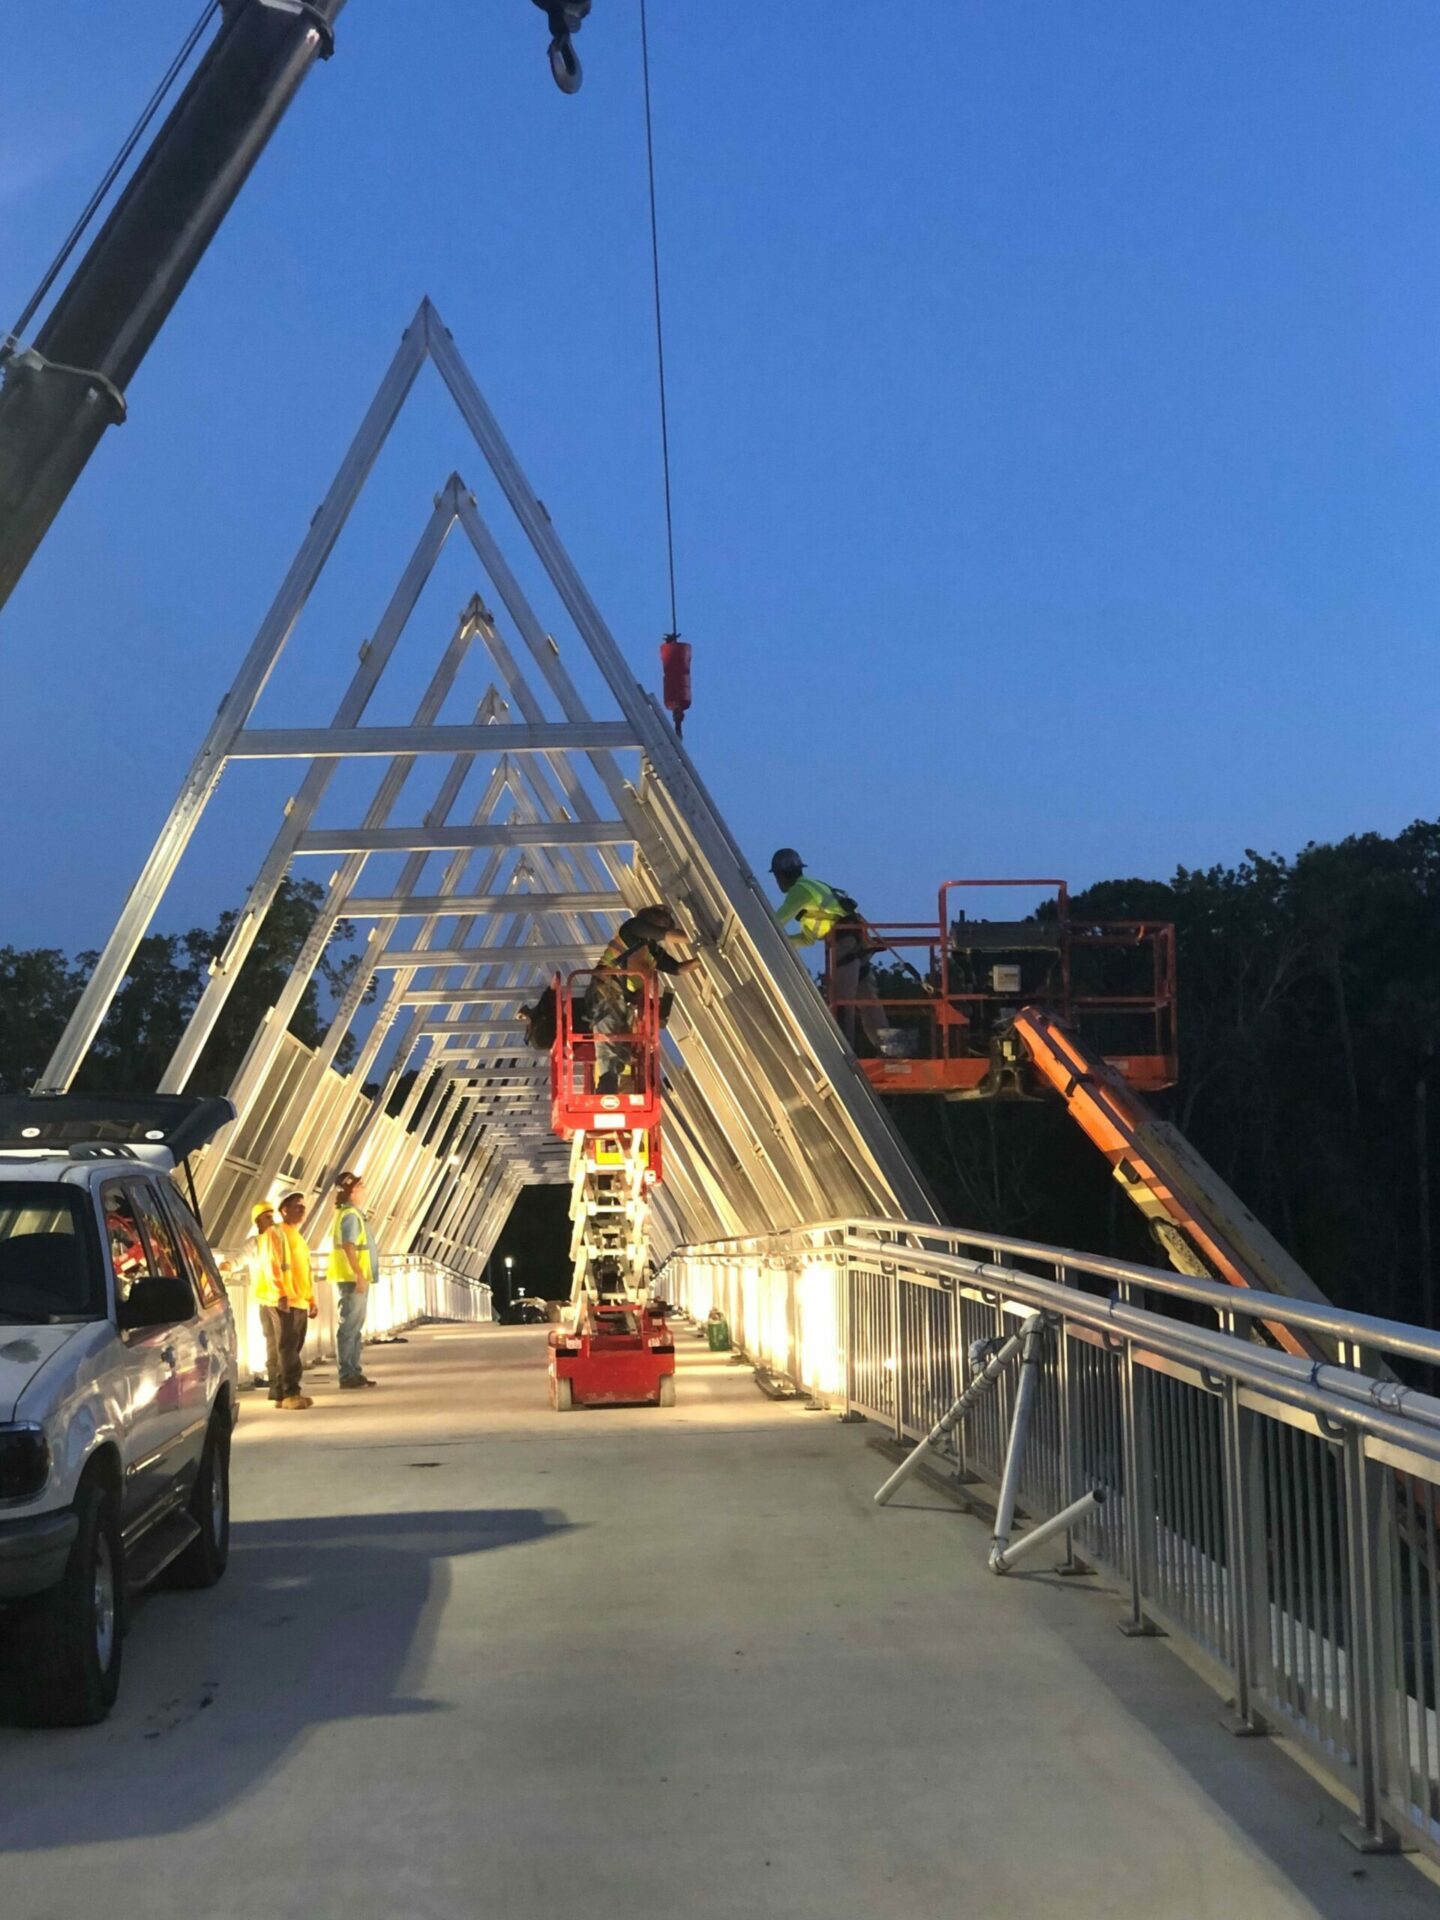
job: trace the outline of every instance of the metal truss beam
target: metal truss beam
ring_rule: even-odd
[[[591,822],[544,822],[463,828],[396,827],[392,828],[343,828],[313,831],[299,835],[294,850],[299,855],[401,851],[436,851],[551,846],[619,845],[633,842],[636,834],[621,821],[607,820]]]
[[[386,951],[378,964],[384,969],[467,965],[480,958],[492,964],[538,967],[583,967],[590,964],[594,956],[594,942],[585,942],[562,946],[521,945],[500,947],[488,951],[476,948],[403,949]]]
[[[630,912],[622,898],[614,892],[570,892],[503,894],[457,894],[450,896],[437,894],[353,896],[346,901],[346,916],[358,920],[460,915],[489,916],[505,912],[538,914],[557,912],[586,912],[616,915]]]
[[[640,746],[631,729],[624,721],[473,727],[447,725],[346,728],[274,729],[245,729],[236,737],[227,757],[242,760],[389,757],[397,755],[530,754],[582,749],[621,751]]]
[[[507,1001],[524,1002],[535,990],[535,981],[456,987],[445,989],[410,989],[400,996],[401,1004],[415,1007],[444,1005],[449,1006],[479,1005],[489,1001]]]

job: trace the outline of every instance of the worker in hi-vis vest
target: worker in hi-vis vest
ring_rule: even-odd
[[[880,1053],[883,1019],[871,965],[871,951],[864,921],[852,896],[820,880],[806,877],[804,864],[797,850],[787,847],[776,850],[769,869],[784,894],[776,913],[791,944],[798,949],[828,940],[831,935],[831,980],[837,1022],[853,1049],[857,1043],[857,1021],[875,1055]]]
[[[368,1308],[368,1295],[379,1270],[379,1258],[363,1209],[366,1194],[363,1176],[345,1171],[336,1183],[337,1201],[332,1230],[332,1245],[327,1265],[327,1278],[337,1286],[339,1301],[336,1339],[340,1388],[345,1389],[377,1385],[362,1370],[362,1336]]]
[[[277,1223],[273,1204],[267,1200],[257,1203],[251,1211],[256,1237],[249,1254],[253,1298],[259,1308],[266,1346],[269,1401],[286,1410],[307,1410],[314,1402],[301,1391],[301,1355],[308,1318],[300,1298],[292,1263],[289,1242],[282,1226]]]

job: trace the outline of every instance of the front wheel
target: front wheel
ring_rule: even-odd
[[[222,1406],[216,1413],[208,1432],[188,1510],[199,1529],[198,1537],[175,1559],[168,1573],[169,1585],[182,1588],[209,1588],[223,1577],[228,1561],[230,1522],[230,1491],[229,1487],[230,1435],[227,1410]]]
[[[116,1494],[95,1481],[81,1487],[76,1502],[78,1529],[63,1576],[55,1587],[24,1604],[10,1651],[14,1660],[23,1716],[31,1725],[58,1727],[93,1725],[105,1719],[118,1696],[122,1657],[123,1607],[123,1562]]]
[[[662,1377],[659,1382],[658,1395],[658,1405],[663,1408],[672,1408],[676,1403],[676,1383],[674,1374],[669,1374]]]

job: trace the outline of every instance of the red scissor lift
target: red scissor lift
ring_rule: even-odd
[[[1036,1008],[1073,1028],[1112,1069],[1138,1090],[1152,1092],[1175,1084],[1175,932],[1171,923],[1072,918],[1065,881],[1008,879],[947,881],[939,888],[937,916],[928,922],[865,925],[875,967],[893,966],[879,1000],[887,1047],[880,1057],[861,1058],[860,1065],[879,1092],[938,1093],[953,1100],[1029,1093],[1033,1081],[1028,1053],[1014,1037],[1014,1020],[1023,1008]],[[1053,893],[1053,911],[1023,920],[969,919],[962,903],[977,889],[1042,889]],[[838,1016],[861,1006],[836,994],[834,956],[836,940],[850,938],[843,929],[829,937],[826,996]]]
[[[661,1177],[661,1094],[659,998],[654,974],[596,969],[555,978],[556,1037],[552,1051],[552,1124],[557,1134],[573,1140],[572,1189],[576,1267],[569,1322],[549,1334],[549,1398],[558,1412],[585,1405],[639,1403],[674,1405],[674,1341],[665,1314],[649,1301],[642,1219],[649,1192]],[[583,1012],[595,981],[626,1009],[632,1024],[624,1032],[593,1032]]]

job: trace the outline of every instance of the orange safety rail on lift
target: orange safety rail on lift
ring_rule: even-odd
[[[859,1061],[869,1080],[883,1093],[945,1093],[955,1097],[997,1091],[995,1050],[1022,1005],[1035,1005],[1076,1027],[1115,1071],[1134,1087],[1154,1092],[1174,1084],[1177,1074],[1175,1030],[1176,977],[1174,927],[1166,922],[1076,920],[1071,914],[1067,884],[1058,879],[949,880],[939,890],[936,918],[927,922],[863,923],[873,965],[893,970],[877,1002],[888,1038],[886,1054]],[[1054,915],[1015,921],[968,920],[954,896],[963,889],[1041,888],[1054,892]],[[826,998],[843,1026],[863,1002],[840,999],[835,984],[835,945],[854,937],[842,926],[827,939]]]
[[[653,973],[612,969],[590,969],[555,978],[556,1034],[551,1056],[552,1127],[564,1137],[578,1131],[624,1130],[648,1132],[658,1127],[661,1115],[660,1038],[659,994]],[[621,1031],[592,1032],[587,1006],[589,986],[596,981],[624,1006],[630,1026]]]
[[[1039,1075],[1064,1099],[1069,1112],[1127,1186],[1145,1198],[1144,1212],[1168,1219],[1212,1269],[1217,1278],[1237,1287],[1267,1290],[1226,1236],[1203,1222],[1146,1151],[1145,1136],[1153,1118],[1141,1100],[1108,1063],[1092,1058],[1074,1035],[1037,1007],[1026,1007],[1014,1018],[1012,1030]],[[1265,1321],[1268,1332],[1284,1350],[1303,1358],[1316,1358],[1319,1350],[1311,1342],[1282,1324]]]

